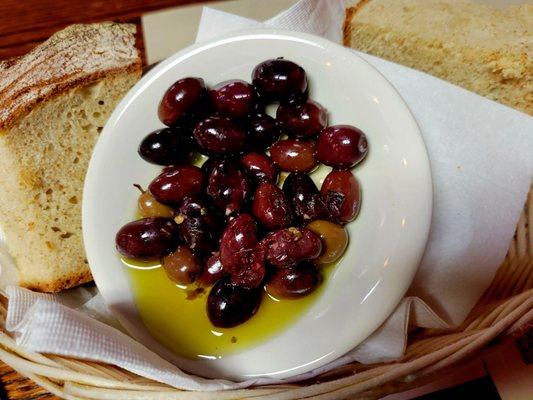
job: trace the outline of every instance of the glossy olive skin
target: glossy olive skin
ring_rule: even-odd
[[[164,257],[162,261],[162,265],[169,279],[179,284],[186,285],[194,282],[202,271],[202,266],[191,250],[187,246],[179,245],[174,252]]]
[[[322,254],[313,262],[318,265],[326,265],[338,261],[342,256],[347,248],[349,239],[347,230],[342,226],[326,220],[315,220],[307,225],[307,228],[315,233],[321,238],[323,245]]]
[[[163,96],[158,108],[158,115],[162,123],[168,126],[174,126],[186,119],[193,119],[204,112],[208,95],[203,79],[200,78],[188,77],[179,80],[169,87]]]
[[[192,149],[188,138],[189,132],[184,128],[164,128],[155,131],[146,136],[141,143],[138,150],[139,155],[146,161],[154,164],[163,165],[180,165],[189,163],[192,156]]]
[[[290,172],[301,172],[303,173],[311,171],[316,165],[316,161],[314,153],[315,149],[314,143],[310,142],[301,141],[290,139],[278,141],[270,149],[270,155],[275,164],[279,167],[280,170]]]
[[[291,299],[303,297],[310,294],[317,288],[321,281],[321,277],[312,263],[308,262],[304,262],[295,266],[277,269],[272,275],[265,287],[266,292],[273,297],[277,299]]]
[[[138,199],[138,208],[140,213],[142,217],[159,217],[172,218],[174,214],[173,209],[159,202],[148,192],[143,191]]]
[[[283,184],[283,190],[292,205],[297,221],[303,224],[315,219],[326,218],[328,214],[327,208],[323,198],[315,184],[308,174],[292,173],[288,175]]]
[[[319,236],[307,229],[292,227],[270,233],[263,239],[266,249],[266,259],[271,265],[285,267],[307,260],[315,259],[320,256],[322,249],[322,242]]]
[[[291,226],[293,219],[292,211],[289,202],[281,189],[271,183],[263,182],[258,187],[255,192],[254,199],[252,206],[252,210],[253,214],[263,225],[269,229],[279,229]]]
[[[227,279],[223,279],[218,281],[210,291],[207,301],[207,313],[210,321],[215,327],[228,328],[236,326],[246,321],[254,315],[260,305],[262,298],[262,291],[260,288],[252,289],[247,289],[233,284]]]
[[[363,160],[368,152],[368,143],[365,134],[357,128],[349,125],[335,125],[324,129],[320,134],[316,146],[316,156],[319,161],[334,168],[341,169],[348,169],[354,166]]]
[[[340,171],[332,170],[326,177],[321,188],[321,193],[327,206],[329,214],[329,220],[336,223],[343,224],[353,221],[359,212],[361,200],[361,193],[359,183],[350,171]]]
[[[234,161],[226,159],[215,159],[213,158],[204,164],[203,169],[206,173],[207,181],[206,193],[210,196],[218,208],[227,216],[240,211],[249,199],[252,189],[249,179],[246,174]]]
[[[150,183],[148,189],[155,199],[161,203],[172,206],[178,206],[184,197],[194,195],[200,193],[204,187],[204,177],[202,171],[197,167],[190,165],[184,166],[168,167]]]
[[[116,247],[120,254],[129,258],[141,261],[151,261],[158,260],[173,251],[178,246],[178,228],[172,219],[157,217],[150,217],[131,222],[123,226],[118,232],[116,236]]]
[[[242,263],[243,255],[252,250],[257,245],[257,228],[254,219],[248,214],[240,214],[229,222],[226,226],[222,234],[220,244],[220,259],[227,272],[231,274],[235,271],[239,270]]]
[[[289,102],[305,100],[307,93],[307,78],[304,69],[298,65],[290,61],[280,58],[267,60],[257,65],[252,72],[252,82],[262,96],[271,101]]]
[[[202,273],[198,276],[197,281],[200,285],[206,286],[210,286],[214,284],[225,276],[224,268],[220,260],[220,255],[215,253],[208,258],[204,269]]]
[[[198,144],[203,150],[209,154],[230,154],[239,152],[243,148],[246,135],[244,128],[237,124],[229,118],[224,116],[215,115],[207,118],[200,122],[194,129],[194,136]]]
[[[276,120],[267,114],[263,113],[259,113],[249,117],[247,123],[247,130],[246,145],[248,149],[258,151],[263,151],[279,139],[281,132]]]
[[[282,131],[292,137],[307,139],[313,139],[327,126],[328,118],[326,109],[319,104],[309,99],[307,102],[299,104],[280,104],[276,113],[276,118],[281,127]]]
[[[271,159],[263,153],[251,152],[242,156],[240,160],[242,166],[249,176],[253,179],[255,183],[268,182],[273,183],[277,182],[278,172]]]
[[[252,113],[257,108],[258,99],[254,87],[245,81],[235,79],[227,81],[218,84],[210,90],[210,95],[211,101],[217,111],[228,116],[238,118],[242,118]]]

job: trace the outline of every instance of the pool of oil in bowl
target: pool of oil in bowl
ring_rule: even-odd
[[[223,329],[215,327],[209,321],[206,311],[206,301],[210,288],[201,289],[194,284],[187,287],[175,284],[167,277],[163,268],[157,265],[141,264],[122,260],[129,275],[136,306],[143,322],[150,333],[161,343],[179,356],[192,359],[199,358],[218,358],[237,353],[269,339],[283,331],[305,314],[324,288],[334,265],[321,267],[323,282],[311,295],[302,298],[291,300],[277,300],[265,294],[257,313],[246,322],[236,327]]]

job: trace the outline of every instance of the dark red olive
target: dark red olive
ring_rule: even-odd
[[[240,262],[239,267],[230,273],[232,283],[248,288],[255,288],[261,285],[265,277],[266,273],[265,261],[266,255],[266,248],[260,244],[257,244],[254,248],[241,253]]]
[[[199,78],[188,77],[177,81],[166,91],[159,105],[158,112],[160,121],[167,126],[174,126],[186,119],[190,119],[204,112],[203,108],[206,107],[206,101],[208,94],[203,79]]]
[[[172,219],[160,217],[150,217],[131,222],[123,226],[118,232],[116,236],[116,248],[123,256],[142,261],[151,261],[160,259],[175,250],[178,244],[178,228]]]
[[[190,162],[192,155],[192,150],[187,136],[189,132],[185,132],[185,128],[164,128],[153,132],[146,136],[141,143],[138,150],[139,155],[145,160],[151,163],[161,165],[175,165],[186,164]]]
[[[316,166],[316,160],[314,154],[315,147],[314,143],[289,139],[279,141],[270,148],[270,156],[275,163],[281,170],[291,172],[309,172]]]
[[[275,119],[268,115],[263,113],[262,113],[251,116],[248,120],[248,125],[246,143],[247,147],[252,150],[260,151],[264,150],[278,140],[281,134],[279,127]]]
[[[251,318],[257,310],[260,304],[262,297],[262,292],[261,288],[251,289],[244,288],[233,284],[227,279],[223,279],[218,281],[210,291],[207,302],[207,314],[212,324],[217,327],[228,328],[241,324]]]
[[[185,166],[169,167],[164,169],[162,173],[153,180],[148,187],[149,191],[157,201],[164,204],[176,206],[182,201],[185,196],[191,196],[201,192],[204,186],[204,177],[201,170],[197,167],[190,165]]]
[[[352,221],[357,215],[360,209],[361,195],[359,183],[350,171],[337,171],[333,170],[328,174],[323,183],[321,189],[321,193],[328,208],[329,215],[329,219],[334,222],[343,224]]]
[[[269,263],[276,266],[289,266],[307,260],[311,260],[320,256],[322,249],[322,242],[319,236],[307,229],[303,228],[290,227],[289,228],[270,233],[262,241],[266,249],[266,258]]]
[[[254,111],[258,100],[253,86],[246,82],[241,80],[230,80],[217,84],[210,92],[210,98],[216,110],[221,113],[232,117],[241,118],[246,116]]]
[[[309,100],[301,104],[282,104],[278,107],[276,115],[277,121],[279,122],[284,133],[297,138],[311,139],[317,136],[327,125],[328,118],[326,109],[314,101]]]
[[[328,212],[324,200],[312,179],[306,174],[292,173],[288,175],[283,184],[283,190],[287,197],[291,203],[296,217],[300,223],[306,223],[313,220],[327,218]]]
[[[277,179],[278,172],[272,161],[269,157],[264,154],[253,152],[243,155],[241,158],[241,164],[247,173],[254,179],[256,183],[267,182],[276,183]]]
[[[246,134],[244,129],[227,117],[215,115],[207,118],[198,124],[194,130],[194,135],[199,146],[208,153],[219,154],[237,153],[243,148]]]
[[[305,99],[307,91],[307,79],[306,74],[303,68],[293,62],[280,58],[265,61],[257,65],[252,72],[252,81],[259,93],[269,100],[284,102],[298,101]]]
[[[201,259],[207,258],[212,252],[216,250],[220,236],[220,224],[213,214],[209,213],[200,217],[194,216],[186,217],[181,214],[176,217],[175,220],[178,224],[179,228],[179,235],[181,240]]]
[[[271,183],[264,182],[260,184],[255,193],[252,207],[253,215],[266,227],[270,229],[278,229],[287,227],[291,225],[293,220],[290,205],[282,190]]]
[[[265,288],[268,294],[277,299],[290,299],[302,297],[310,294],[317,288],[321,280],[320,275],[314,266],[311,262],[305,262],[295,266],[277,269],[270,278],[269,282],[266,284]]]
[[[179,214],[189,217],[200,217],[204,216],[208,214],[216,214],[216,210],[214,209],[214,205],[210,199],[206,196],[202,194],[195,194],[197,195],[188,196],[184,197],[179,208]]]
[[[208,258],[205,267],[203,271],[197,279],[198,283],[205,286],[211,286],[222,278],[225,274],[225,272],[218,253],[215,253]]]
[[[227,159],[217,159],[211,158],[205,165],[204,171],[206,171],[207,181],[206,193],[211,197],[216,205],[223,211],[226,216],[238,211],[242,209],[243,205],[247,202],[251,194],[251,189],[249,180],[245,172],[241,170],[237,163]]]
[[[352,167],[364,159],[368,151],[368,145],[366,135],[359,129],[349,125],[335,125],[324,129],[319,136],[316,146],[316,157],[320,162],[338,169],[347,169]]]
[[[243,257],[255,247],[257,243],[257,230],[255,221],[249,214],[240,214],[229,222],[223,232],[220,243],[220,259],[226,271],[231,274],[235,271],[239,270],[241,266]]]

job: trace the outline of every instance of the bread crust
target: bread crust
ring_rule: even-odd
[[[343,25],[343,46],[350,46],[351,42],[350,37],[351,39],[352,29],[351,22],[356,13],[360,11],[364,6],[368,4],[371,0],[361,0],[354,6],[350,7],[346,9],[346,14],[345,19]]]
[[[139,51],[134,47],[136,26],[132,24],[122,24],[109,22],[94,24],[76,24],[56,33],[46,41],[24,56],[0,62],[0,133],[5,132],[18,120],[26,115],[39,104],[65,93],[74,88],[85,86],[98,81],[103,78],[115,76],[124,73],[136,72],[141,73],[142,65]]]

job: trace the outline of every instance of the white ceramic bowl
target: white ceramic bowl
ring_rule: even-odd
[[[284,378],[317,368],[337,358],[360,343],[382,324],[404,295],[415,273],[427,241],[432,205],[432,185],[427,153],[416,123],[402,99],[381,74],[351,51],[321,38],[301,33],[257,30],[230,36],[204,44],[193,45],[162,62],[145,75],[122,100],[107,123],[95,148],[86,178],[83,202],[83,227],[86,250],[95,281],[109,308],[129,332],[147,347],[186,370],[208,377],[222,377],[238,380],[261,376]],[[281,56],[304,66],[310,81],[310,97],[327,107],[331,124],[352,124],[362,129],[368,136],[370,151],[365,161],[353,170],[362,187],[363,197],[361,212],[355,222],[348,224],[350,244],[342,261],[331,276],[323,293],[305,315],[288,329],[264,343],[238,354],[214,360],[187,360],[176,356],[156,341],[143,326],[134,304],[127,276],[115,250],[114,237],[121,226],[131,220],[136,206],[137,193],[132,187],[133,182],[149,182],[160,169],[143,161],[137,154],[137,147],[146,134],[162,126],[157,117],[157,107],[162,94],[177,79],[187,76],[202,76],[209,85],[231,78],[249,79],[253,67],[261,61]]]

